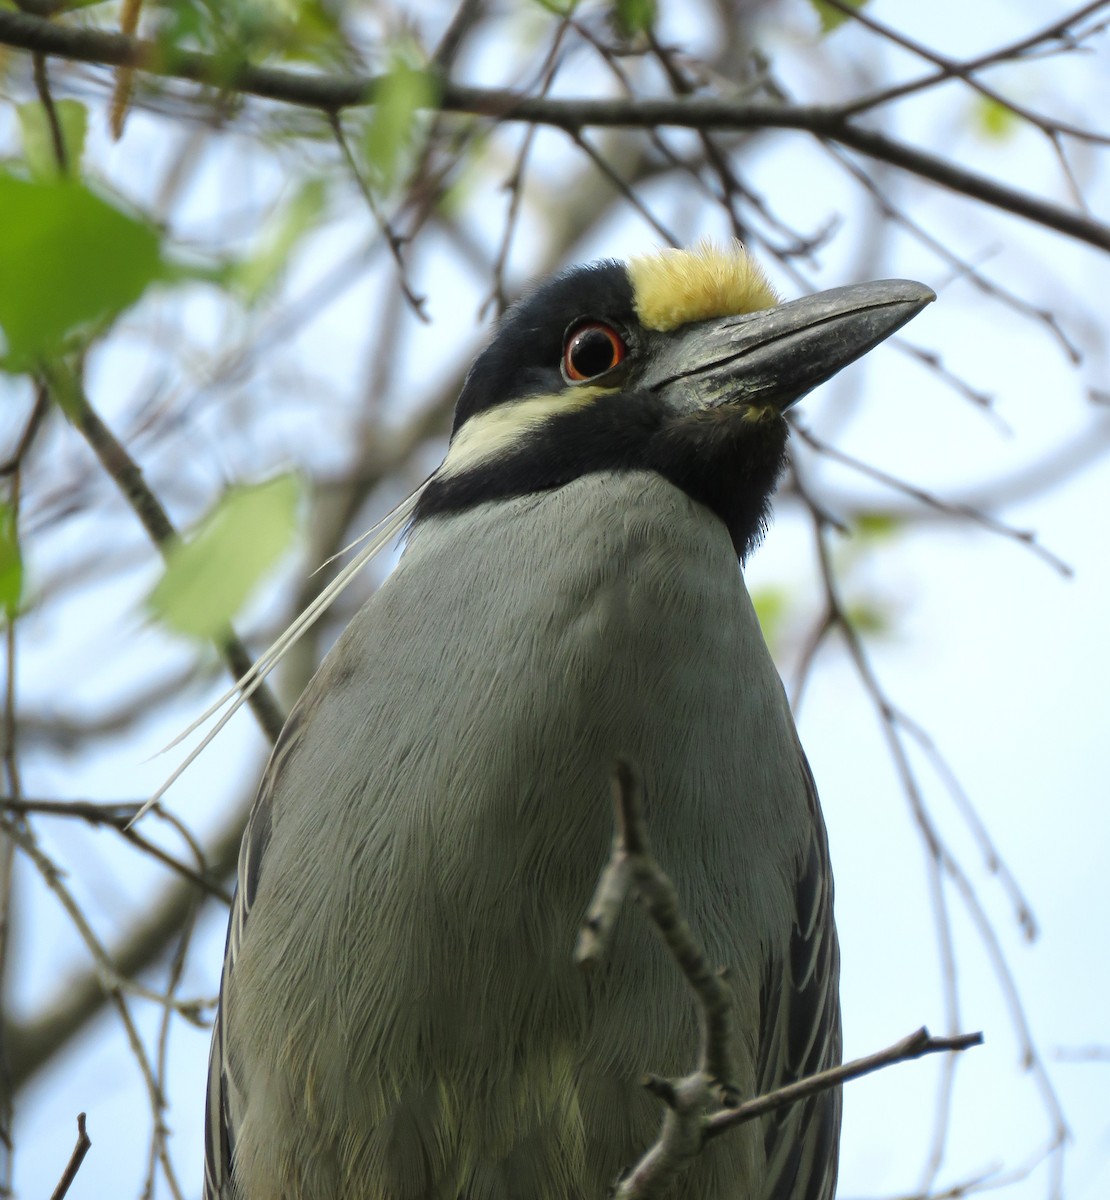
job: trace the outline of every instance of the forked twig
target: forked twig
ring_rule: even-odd
[[[732,1082],[731,1049],[732,993],[721,970],[712,968],[681,911],[676,888],[651,853],[642,813],[643,780],[636,766],[618,759],[611,777],[616,826],[610,858],[602,871],[578,937],[574,958],[582,967],[595,968],[606,951],[622,905],[633,886],[697,999],[701,1030],[698,1067],[680,1078],[649,1077],[644,1084],[666,1107],[657,1139],[613,1187],[613,1200],[650,1200],[664,1194],[674,1179],[690,1165],[710,1140],[729,1130],[805,1098],[886,1067],[934,1053],[963,1051],[984,1041],[980,1032],[935,1038],[923,1027],[881,1051],[803,1078],[768,1093],[741,1102]]]

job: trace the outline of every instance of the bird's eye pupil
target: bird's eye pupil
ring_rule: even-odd
[[[615,330],[601,323],[592,323],[571,334],[566,344],[564,359],[566,374],[572,380],[590,379],[610,370],[623,360],[625,349],[624,343]]]

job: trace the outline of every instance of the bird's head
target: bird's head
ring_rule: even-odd
[[[835,289],[781,304],[759,267],[738,245],[725,249],[704,245],[691,250],[666,250],[623,262],[611,261],[575,268],[544,282],[506,313],[488,347],[476,359],[458,400],[449,452],[416,503],[416,518],[459,510],[490,500],[551,490],[591,472],[653,470],[711,509],[726,523],[739,557],[744,558],[762,536],[776,482],[784,466],[787,435],[784,413],[801,397],[890,335],[936,297],[930,289],[912,281],[888,280]]]

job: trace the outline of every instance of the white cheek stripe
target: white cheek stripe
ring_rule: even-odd
[[[439,479],[451,477],[498,458],[513,447],[527,433],[559,413],[575,411],[587,407],[600,396],[616,390],[594,386],[569,389],[560,393],[536,396],[492,407],[469,418],[455,436],[437,473]]]

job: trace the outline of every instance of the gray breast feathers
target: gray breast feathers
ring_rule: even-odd
[[[696,1015],[681,978],[638,911],[622,914],[609,959],[589,981],[572,966],[573,939],[611,841],[608,771],[618,754],[636,761],[647,783],[646,817],[658,858],[677,884],[686,914],[713,959],[729,966],[738,1001],[740,1087],[750,1094],[836,1053],[835,963],[823,828],[786,703],[722,523],[655,475],[589,476],[558,490],[422,522],[396,571],[353,621],[302,698],[273,756],[245,841],[225,971],[210,1098],[210,1200],[353,1200],[510,1199],[581,1200],[604,1189],[652,1137],[658,1114],[638,1085],[643,1073],[688,1070],[696,1051]],[[838,1113],[819,1106],[792,1123],[718,1139],[680,1194],[711,1200],[758,1195],[770,1169],[778,1181],[766,1200],[825,1200],[781,1149],[799,1128],[833,1130]],[[240,1190],[227,1189],[229,1158]]]

